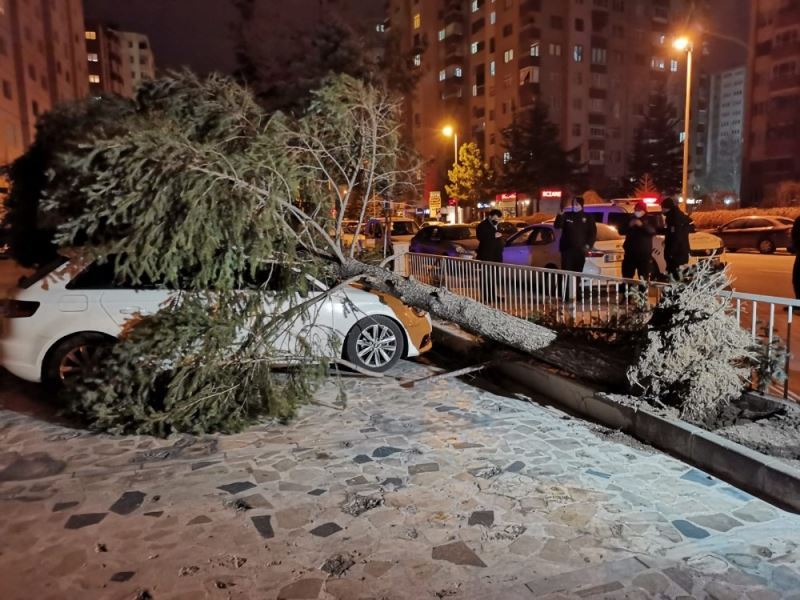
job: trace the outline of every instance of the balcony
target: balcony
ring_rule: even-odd
[[[532,56],[528,53],[520,57],[518,64],[519,68],[522,69],[528,67],[537,66],[541,66],[541,58],[538,56]]]
[[[792,56],[799,55],[800,53],[800,41],[796,41],[794,42],[778,46],[777,45],[772,47],[771,56],[774,59],[781,59]]]
[[[542,0],[523,0],[520,4],[520,13],[524,14],[532,11],[541,12],[542,8]]]
[[[449,78],[442,82],[441,83],[441,98],[444,100],[455,98],[463,98],[463,89],[464,87],[462,78]]]
[[[774,78],[770,81],[770,91],[779,91],[793,88],[800,87],[800,75],[795,74],[786,76]]]

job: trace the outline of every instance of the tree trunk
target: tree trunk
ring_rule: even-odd
[[[556,334],[551,330],[497,310],[465,297],[454,294],[446,290],[421,283],[413,279],[403,277],[380,266],[370,265],[354,260],[349,260],[341,266],[342,278],[347,279],[360,275],[367,277],[376,289],[396,296],[409,305],[426,311],[439,318],[456,324],[469,332],[529,354],[547,346],[556,339]]]

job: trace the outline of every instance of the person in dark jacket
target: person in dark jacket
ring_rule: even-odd
[[[587,252],[594,246],[597,236],[597,229],[593,216],[585,213],[583,209],[585,200],[581,197],[573,198],[571,211],[560,213],[555,222],[555,228],[562,231],[559,246],[561,257],[561,268],[566,271],[582,273],[585,265]],[[569,277],[564,276],[563,287],[563,301],[570,302],[570,286],[576,285],[576,294],[580,300],[582,292],[582,285]]]
[[[794,222],[791,235],[792,241],[792,250],[795,254],[795,259],[793,269],[792,278],[793,288],[797,299],[800,299],[800,216]]]
[[[487,216],[477,227],[477,237],[479,241],[476,258],[480,261],[502,263],[504,243],[501,233],[496,228],[502,217],[502,211],[494,209],[489,212]],[[492,268],[484,265],[481,280],[481,297],[484,304],[491,305],[501,299],[497,292],[493,287]]]
[[[561,212],[555,220],[555,228],[562,231],[559,247],[561,255],[561,266],[562,270],[582,273],[585,265],[586,253],[594,246],[597,236],[596,224],[592,215],[587,214],[583,211],[584,199],[580,197],[573,200],[572,210],[568,212]]]
[[[665,215],[666,226],[664,254],[668,273],[672,276],[678,278],[682,267],[689,263],[690,249],[689,236],[691,229],[691,222],[688,216],[680,210],[672,198],[666,198],[662,204],[662,210]]]
[[[498,232],[497,228],[498,224],[502,218],[502,212],[494,208],[487,216],[477,227],[477,237],[479,241],[479,245],[477,251],[477,259],[481,261],[490,262],[503,262],[503,251],[504,243],[502,238],[502,234]]]
[[[622,265],[622,277],[631,279],[636,275],[642,280],[650,279],[652,257],[653,239],[656,234],[655,228],[645,220],[647,213],[647,205],[641,201],[636,204],[633,215],[628,223],[622,227],[620,233],[625,235],[624,250],[624,257]]]

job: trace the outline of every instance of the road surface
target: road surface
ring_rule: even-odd
[[[734,280],[733,287],[738,291],[755,294],[793,298],[791,278],[794,256],[789,254],[779,253],[772,255],[764,255],[754,252],[727,253],[725,259],[730,265]]]

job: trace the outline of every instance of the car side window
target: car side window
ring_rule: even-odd
[[[511,239],[507,242],[507,246],[522,246],[528,244],[530,239],[534,233],[533,229],[532,231],[526,232],[522,232],[518,235]]]
[[[158,286],[148,279],[143,277],[139,282],[135,283],[129,280],[122,279],[115,274],[115,262],[113,257],[103,262],[95,261],[85,268],[66,285],[67,289],[82,290],[132,289],[137,290],[157,289]]]
[[[544,228],[540,228],[535,230],[534,234],[531,237],[530,244],[540,246],[548,245],[554,241],[554,234],[552,230]]]
[[[429,238],[432,241],[440,241],[441,239],[441,232],[440,228],[436,227],[430,229]]]
[[[736,220],[724,226],[724,230],[738,230],[747,228],[747,224],[745,220]]]
[[[630,220],[630,215],[626,213],[609,213],[608,218],[608,224],[618,230],[626,226]],[[599,218],[596,222],[602,222]]]
[[[770,227],[771,223],[764,219],[751,219],[748,224],[748,228],[757,228]]]

